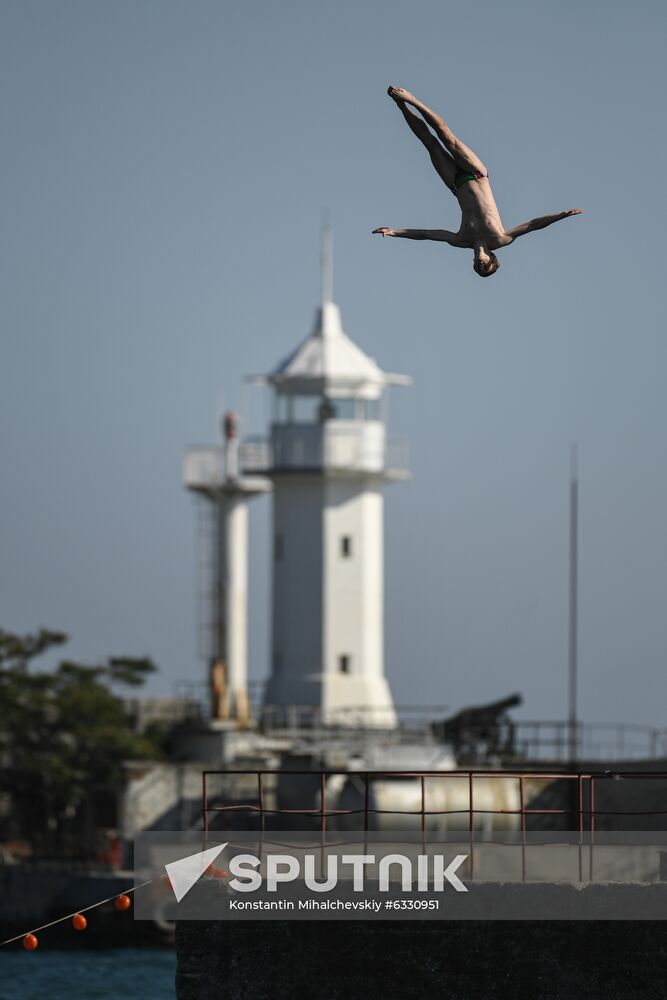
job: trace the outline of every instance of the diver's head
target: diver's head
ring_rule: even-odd
[[[500,266],[500,264],[495,254],[480,244],[475,247],[473,268],[478,275],[484,277],[490,276],[496,272]]]

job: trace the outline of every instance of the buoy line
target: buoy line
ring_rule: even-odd
[[[50,922],[0,942],[0,947],[23,939],[26,950],[34,950],[37,946],[36,933],[65,921],[71,919],[107,903],[114,901],[118,910],[127,910],[130,905],[130,894],[159,880],[154,878],[109,897]],[[30,941],[31,936],[34,943]],[[85,926],[79,929],[84,930]]]

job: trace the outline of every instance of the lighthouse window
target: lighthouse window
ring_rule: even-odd
[[[364,416],[366,420],[377,421],[381,419],[381,402],[378,398],[373,400],[364,400]]]
[[[273,419],[274,423],[286,423],[290,422],[291,417],[293,397],[287,394],[277,393],[274,398],[273,415]]]
[[[336,398],[334,399],[328,399],[327,402],[332,411],[332,415],[335,419],[354,420],[358,418],[357,407],[357,400],[354,398]]]
[[[349,655],[345,654],[339,656],[339,670],[341,673],[348,674],[350,673],[350,661],[351,659]]]
[[[349,558],[352,554],[352,540],[351,536],[345,535],[341,537],[341,556],[345,558]]]
[[[318,423],[321,400],[319,396],[295,395],[293,399],[290,422],[297,423]]]

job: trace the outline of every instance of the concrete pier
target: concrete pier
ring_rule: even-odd
[[[228,922],[185,921],[177,924],[177,1000],[291,1000],[298,995],[313,1000],[375,1000],[384,996],[404,1000],[427,1000],[444,997],[450,1000],[650,1000],[667,996],[667,922],[657,921],[426,921],[417,920],[388,922]]]

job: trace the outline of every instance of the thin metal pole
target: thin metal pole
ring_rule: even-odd
[[[321,832],[325,834],[327,827],[326,796],[326,772],[321,772],[320,777],[320,800],[321,828]]]
[[[579,834],[578,843],[578,862],[579,882],[583,882],[583,871],[582,850],[584,822],[584,803],[583,780],[583,775],[579,773],[578,778],[578,830]]]
[[[519,779],[520,805],[522,842],[521,847],[522,877],[522,881],[526,882],[526,817],[525,806],[524,783],[524,776],[520,774]]]
[[[469,843],[470,847],[469,870],[470,881],[472,881],[474,877],[474,819],[473,796],[473,772],[469,770],[468,775],[469,810]]]
[[[421,830],[424,834],[426,827],[425,800],[425,776],[422,774],[420,777],[421,808]]]
[[[571,449],[570,504],[569,545],[569,640],[568,644],[569,676],[568,690],[569,712],[569,754],[571,762],[578,758],[578,708],[577,701],[578,669],[578,489],[577,448],[574,444]]]
[[[333,302],[333,239],[331,226],[327,220],[322,227],[322,239],[321,260],[322,276],[321,280],[322,284],[321,291],[322,304]]]
[[[264,797],[263,772],[258,770],[257,774],[258,782],[258,794],[260,813],[261,832],[264,833],[266,829],[266,821]]]
[[[593,852],[596,823],[595,808],[595,779],[592,775],[590,778],[590,843],[589,866],[589,881],[593,882]]]

